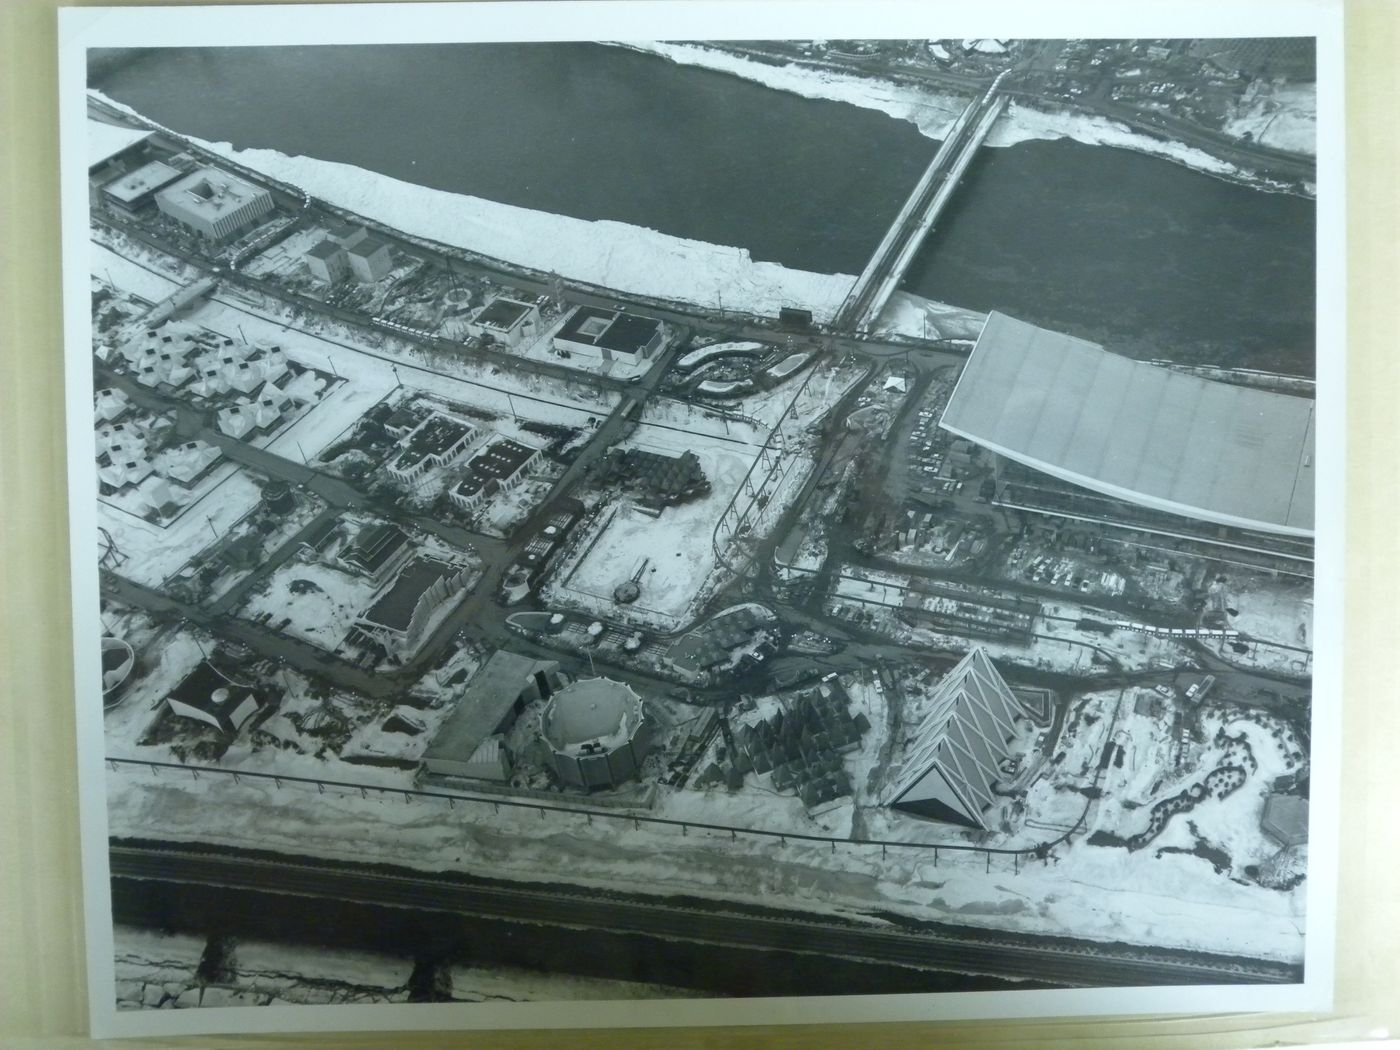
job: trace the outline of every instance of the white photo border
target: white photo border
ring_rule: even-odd
[[[1189,0],[1150,4],[1103,0],[1064,4],[1019,0],[936,6],[912,0],[860,3],[853,0],[756,0],[742,4],[709,0],[580,0],[548,4],[548,18],[539,18],[541,3],[395,4],[63,9],[59,20],[61,183],[68,457],[80,803],[90,1020],[93,1037],[279,1032],[805,1024],[1181,1014],[1318,1012],[1331,1009],[1334,979],[1342,684],[1345,503],[1345,244],[1342,7],[1331,0]],[[86,51],[95,47],[446,42],[451,41],[676,40],[788,38],[922,38],[932,37],[1067,38],[1315,37],[1317,41],[1317,511],[1310,845],[1304,982],[1294,986],[1203,986],[661,1001],[234,1007],[129,1012],[116,1010],[102,714],[93,700],[101,691],[95,467],[91,450],[92,369],[86,133]]]

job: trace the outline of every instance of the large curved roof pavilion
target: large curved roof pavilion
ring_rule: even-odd
[[[1131,503],[1203,521],[1279,535],[1310,537],[1314,534],[1314,401],[1210,380],[1112,354],[1097,345],[992,312],[940,420],[941,426],[1013,461],[1068,482]]]

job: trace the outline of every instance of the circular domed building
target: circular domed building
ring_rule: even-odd
[[[616,786],[636,774],[652,743],[652,727],[647,720],[642,700],[630,686],[604,677],[578,680],[553,695],[542,713],[541,734],[551,753],[551,762],[557,776],[566,785],[587,790]]]

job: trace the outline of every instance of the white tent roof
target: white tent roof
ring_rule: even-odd
[[[1278,534],[1311,537],[1314,529],[1314,401],[1205,379],[1109,353],[1093,343],[1040,328],[995,312],[990,315],[939,423],[943,428],[1037,470],[1118,499],[1201,520]]]

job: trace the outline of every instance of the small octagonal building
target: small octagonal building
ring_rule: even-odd
[[[635,775],[651,747],[653,731],[641,699],[630,686],[604,677],[577,680],[550,698],[542,714],[541,734],[551,753],[551,762],[556,774],[565,785],[586,790],[614,787]]]

